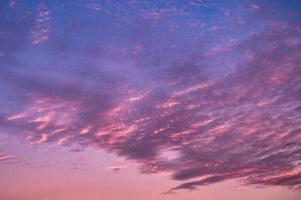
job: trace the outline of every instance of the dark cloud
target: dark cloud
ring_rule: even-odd
[[[277,185],[300,189],[301,127],[301,67],[301,25],[294,21],[301,16],[294,12],[287,18],[286,12],[275,6],[284,17],[280,20],[270,11],[264,11],[266,5],[248,4],[241,4],[242,8],[233,10],[240,13],[240,21],[234,20],[228,11],[225,17],[226,5],[207,4],[208,14],[213,18],[213,22],[205,20],[206,15],[194,9],[203,9],[203,5],[176,5],[155,4],[147,11],[135,6],[125,9],[128,5],[111,3],[102,5],[95,3],[84,5],[68,2],[60,7],[55,4],[35,5],[37,12],[34,19],[27,19],[26,11],[20,16],[10,19],[8,17],[1,19],[1,23],[5,25],[1,34],[8,38],[0,43],[0,95],[0,122],[3,129],[9,130],[16,134],[24,135],[31,144],[42,144],[52,142],[67,146],[76,151],[90,146],[103,149],[138,163],[142,173],[156,173],[169,172],[174,180],[186,181],[173,189],[196,189],[197,187],[235,178],[244,184],[269,185]],[[69,19],[63,13],[66,5],[76,7],[81,15],[68,11]],[[226,33],[222,36],[214,30],[222,30]],[[22,18],[29,20],[22,22],[17,21]],[[194,21],[197,15],[201,21]],[[11,31],[17,36],[11,37]],[[7,16],[13,12],[8,10]]]
[[[128,167],[126,166],[112,166],[105,168],[110,171],[117,172],[118,172],[123,169]]]

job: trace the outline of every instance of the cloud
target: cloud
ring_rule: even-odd
[[[37,9],[38,9],[36,18],[34,24],[35,24],[34,27],[31,32],[32,34],[33,41],[31,42],[34,44],[39,44],[47,41],[49,38],[48,34],[49,30],[49,25],[46,24],[49,23],[50,19],[50,11],[45,8],[45,5],[41,4],[40,4]]]
[[[106,170],[110,171],[117,172],[125,168],[127,168],[127,166],[109,166],[111,167],[107,167]]]
[[[19,159],[15,156],[9,155],[4,154],[0,152],[0,165],[1,163],[6,164],[14,163]]]
[[[88,8],[105,12],[102,17],[97,16],[97,11],[92,14],[104,25],[100,29],[90,16],[81,17],[73,23],[66,25],[62,38],[47,31],[37,35],[36,41],[41,41],[41,45],[28,44],[24,51],[18,42],[12,43],[13,49],[1,42],[4,53],[0,65],[0,90],[1,125],[15,134],[25,135],[28,142],[34,145],[42,145],[50,142],[65,146],[79,145],[83,148],[88,147],[100,148],[118,155],[137,163],[142,173],[171,173],[171,178],[181,182],[171,190],[192,189],[230,179],[239,180],[242,184],[271,185],[285,186],[300,190],[301,113],[300,34],[300,25],[293,21],[285,22],[271,22],[272,16],[257,16],[266,23],[258,30],[247,25],[225,21],[223,11],[221,17],[216,19],[217,23],[206,27],[214,27],[231,32],[247,29],[249,32],[240,31],[236,39],[215,35],[217,31],[208,34],[208,30],[197,24],[194,31],[171,33],[161,27],[172,22],[187,28],[190,18],[185,18],[185,8],[161,11],[158,16],[155,8],[144,19],[139,18],[141,12],[125,12],[121,17],[111,13],[111,5],[92,5]],[[43,11],[42,20],[36,19],[28,23],[35,27],[35,21],[43,23],[48,20],[48,11]],[[23,27],[20,33],[21,38],[31,37],[28,28]],[[4,20],[8,33],[17,28],[16,22],[10,25]],[[260,20],[251,18],[247,15],[241,17],[258,25]],[[139,42],[139,53],[129,53]],[[122,168],[117,166],[108,168],[116,172]],[[120,32],[119,26],[123,26],[125,34]],[[68,25],[82,29],[70,29]],[[47,36],[48,43],[42,39]],[[138,13],[139,17],[130,13]],[[248,4],[245,10],[250,10]]]

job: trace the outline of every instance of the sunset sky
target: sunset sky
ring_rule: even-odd
[[[0,0],[0,200],[234,200],[301,200],[301,0],[295,0],[67,0]]]

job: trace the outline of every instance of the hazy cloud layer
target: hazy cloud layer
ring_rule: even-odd
[[[173,1],[159,3],[155,1],[130,1],[126,3],[107,1],[63,1],[42,1],[34,4],[29,1],[8,1],[2,5],[0,40],[0,117],[1,133],[6,131],[26,137],[27,141],[34,145],[51,142],[67,146],[78,145],[82,148],[90,146],[112,152],[138,163],[142,173],[171,173],[171,178],[184,182],[172,189],[190,189],[230,179],[238,179],[242,184],[279,185],[297,189],[301,188],[301,47],[300,1],[280,1],[272,5],[269,1],[250,1],[221,3],[217,1],[192,1],[186,4]],[[7,156],[0,154],[0,162]],[[117,171],[122,168],[118,167],[110,170]]]

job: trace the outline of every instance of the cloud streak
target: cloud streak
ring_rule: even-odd
[[[5,154],[0,152],[0,164],[9,164],[14,163],[18,161],[18,158],[15,156]]]

